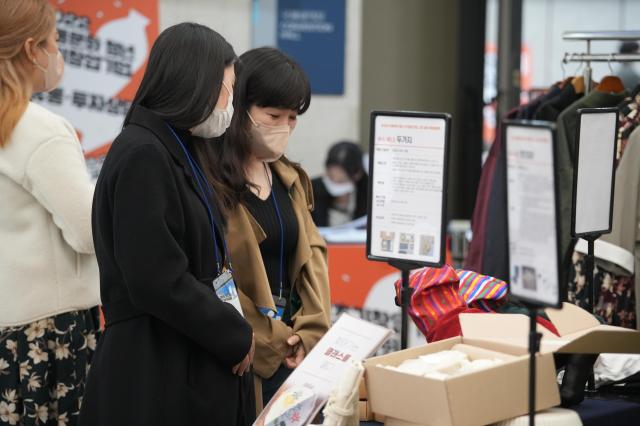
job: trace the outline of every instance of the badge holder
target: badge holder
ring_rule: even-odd
[[[274,303],[276,308],[275,317],[273,317],[277,320],[281,320],[284,316],[285,310],[287,305],[287,301],[284,297],[280,296],[273,295]]]
[[[237,289],[230,269],[225,269],[222,274],[212,281],[214,290],[221,301],[231,304],[240,314],[244,316],[241,306]]]

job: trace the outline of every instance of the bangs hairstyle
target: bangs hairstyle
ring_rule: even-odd
[[[210,28],[196,23],[181,23],[168,28],[159,35],[151,50],[147,67],[140,85],[123,124],[128,124],[133,108],[137,105],[150,109],[157,115],[179,129],[189,129],[203,122],[212,112],[218,99],[224,75],[224,69],[237,59],[233,48],[221,35]]]
[[[248,51],[240,57],[241,70],[240,75],[235,87],[234,93],[239,102],[233,107],[247,111],[253,104],[262,107],[272,107],[292,110],[302,115],[309,108],[311,95],[310,84],[306,75],[299,65],[291,58],[279,50],[274,48],[264,47]]]
[[[298,63],[276,48],[264,47],[250,50],[241,55],[235,66],[236,74],[233,105],[235,113],[230,127],[221,139],[213,143],[199,144],[198,148],[200,157],[210,180],[224,184],[228,189],[222,194],[222,200],[228,210],[243,200],[243,195],[248,189],[248,182],[245,175],[245,170],[251,154],[251,122],[247,113],[252,106],[279,108],[295,111],[300,115],[304,114],[310,106],[311,96],[311,87],[307,76]],[[282,161],[289,161],[283,157]]]

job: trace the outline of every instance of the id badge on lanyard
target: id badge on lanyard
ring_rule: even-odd
[[[281,320],[284,316],[285,311],[287,304],[287,300],[283,297],[275,295],[273,295],[274,302],[276,309],[275,313],[274,314],[274,318],[277,320]]]
[[[228,303],[235,307],[240,314],[244,316],[241,306],[236,286],[231,272],[229,269],[225,269],[223,273],[213,280],[213,287],[217,295],[221,301]]]
[[[222,262],[218,250],[216,234],[216,225],[211,206],[208,200],[208,195],[204,188],[207,188],[210,196],[214,194],[214,190],[197,164],[178,135],[171,126],[167,122],[167,126],[172,133],[182,149],[194,175],[198,187],[205,205],[210,222],[217,270],[220,271]],[[219,276],[213,280],[212,284],[216,294],[221,300],[234,306],[239,313],[244,316],[241,306],[236,285],[230,268],[225,268]],[[225,240],[223,234],[222,239],[224,249],[225,259],[230,260]]]

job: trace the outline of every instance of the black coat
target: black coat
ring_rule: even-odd
[[[93,228],[96,253],[100,269],[101,294],[107,325],[92,362],[81,412],[80,424],[85,426],[152,425],[251,425],[255,412],[251,373],[241,378],[232,374],[231,369],[245,357],[250,349],[252,328],[232,306],[219,300],[210,284],[216,273],[214,247],[208,215],[185,155],[165,123],[149,110],[135,106],[130,122],[116,139],[104,163],[96,188],[93,209]],[[190,145],[193,141],[187,132],[181,132],[184,142]],[[217,223],[222,223],[216,208]]]
[[[312,184],[314,199],[314,209],[312,212],[312,217],[316,226],[321,227],[325,227],[329,226],[329,211],[335,202],[335,198],[327,190],[321,177],[317,177],[312,180]],[[368,175],[365,173],[361,179],[355,184],[356,188],[356,207],[351,219],[357,219],[367,214],[368,186]]]

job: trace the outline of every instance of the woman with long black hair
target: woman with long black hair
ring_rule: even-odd
[[[97,349],[90,373],[80,421],[85,426],[142,425],[249,425],[254,418],[253,382],[249,369],[254,349],[252,329],[235,307],[219,298],[215,289],[232,287],[230,261],[224,237],[224,215],[219,207],[216,184],[206,180],[194,153],[194,148],[225,132],[232,116],[231,93],[233,88],[235,55],[231,46],[216,32],[202,25],[183,23],[164,30],[153,46],[146,71],[120,134],[113,143],[98,179],[93,208],[93,231],[101,279],[101,293],[106,323],[106,329]]]
[[[255,333],[256,349],[254,368],[256,379],[256,401],[258,406],[269,401],[294,368],[298,366],[330,326],[329,286],[325,244],[311,218],[313,199],[310,180],[302,168],[285,157],[284,152],[298,117],[308,109],[310,102],[310,85],[304,72],[296,62],[279,50],[272,48],[259,48],[244,53],[239,60],[240,69],[234,92],[235,114],[230,128],[221,141],[201,146],[204,164],[208,165],[211,179],[215,182],[222,181],[229,188],[222,198],[230,210],[227,237],[234,264],[242,308]]]

